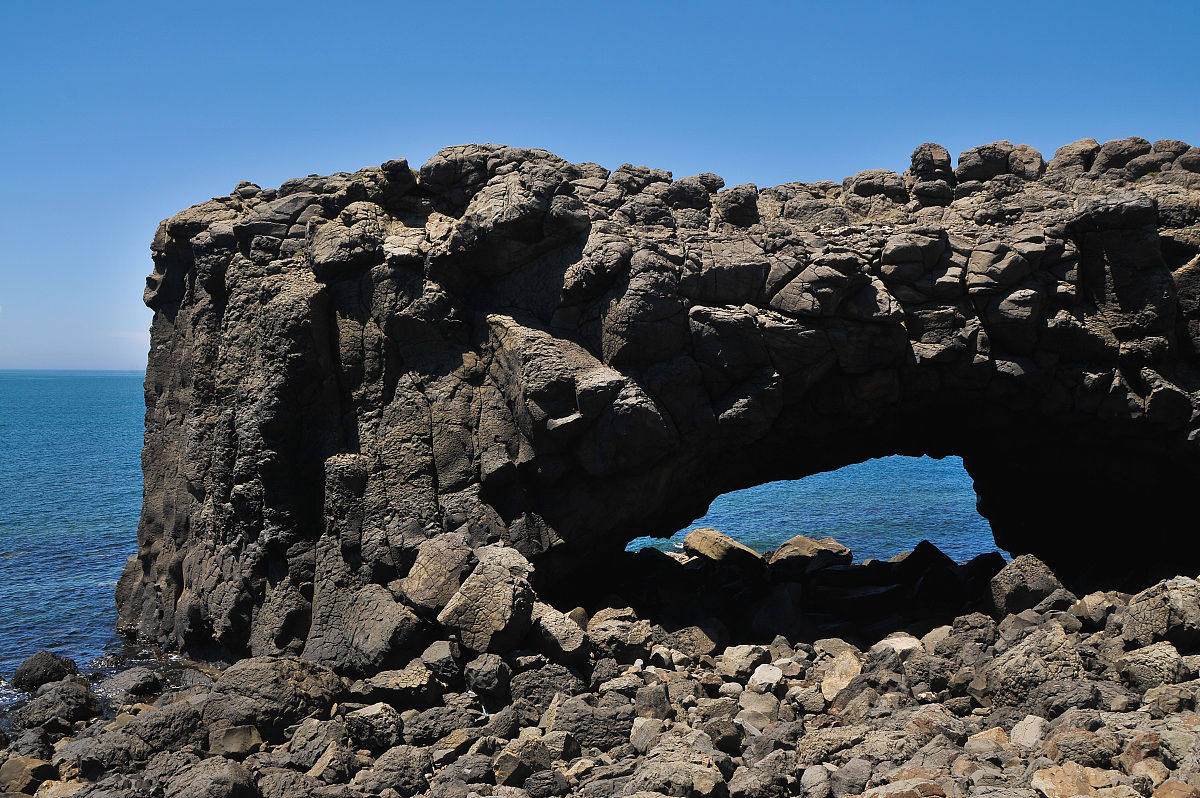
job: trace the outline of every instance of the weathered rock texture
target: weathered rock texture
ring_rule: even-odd
[[[118,587],[121,625],[165,644],[224,657],[293,652],[352,673],[399,667],[423,649],[431,632],[447,629],[473,652],[502,650],[538,624],[534,591],[565,584],[637,535],[668,534],[694,518],[721,492],[895,453],[962,454],[999,544],[1013,552],[1034,551],[1066,578],[1095,564],[1196,563],[1200,544],[1173,520],[1187,510],[1199,469],[1200,151],[1175,141],[1068,144],[1049,164],[1033,149],[1000,141],[961,154],[957,169],[938,145],[919,146],[905,175],[876,169],[834,182],[729,187],[712,173],[679,179],[645,167],[572,164],[544,151],[475,144],[445,149],[415,173],[405,161],[262,189],[249,184],[167,219],[156,233],[145,301],[155,311],[146,383],[145,498],[137,549]]]

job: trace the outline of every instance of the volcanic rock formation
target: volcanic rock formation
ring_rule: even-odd
[[[962,153],[956,169],[938,144],[917,147],[908,172],[865,171],[843,181],[726,188],[713,173],[681,178],[645,167],[569,163],[545,151],[488,145],[448,147],[415,172],[402,159],[354,172],[289,180],[276,190],[242,183],[229,195],[189,208],[159,225],[145,301],[155,311],[146,383],[145,494],[139,540],[117,590],[122,628],[198,655],[297,653],[349,673],[369,673],[419,653],[429,630],[450,633],[471,652],[504,651],[535,629],[555,638],[564,618],[537,595],[564,591],[635,536],[671,534],[723,492],[896,453],[962,456],[999,544],[1013,553],[1035,552],[1065,578],[1099,568],[1200,562],[1200,543],[1177,523],[1200,471],[1200,357],[1200,150],[1179,142],[1130,140],[1067,144],[1047,165],[1034,149],[999,141]]]

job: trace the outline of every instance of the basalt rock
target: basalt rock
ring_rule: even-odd
[[[320,798],[483,795],[546,798],[569,795],[807,796],[811,798],[1001,795],[1193,796],[1200,776],[1200,715],[1195,712],[1200,641],[1184,634],[1191,579],[1159,582],[1126,602],[1113,592],[1073,601],[1058,587],[1033,607],[995,619],[978,611],[959,615],[940,627],[923,620],[856,643],[837,637],[776,637],[767,645],[732,645],[709,656],[684,656],[659,642],[648,660],[631,650],[612,657],[581,656],[578,674],[529,650],[481,655],[464,667],[468,692],[442,692],[422,698],[400,692],[364,706],[325,667],[286,656],[245,659],[208,685],[162,686],[164,693],[91,720],[65,715],[52,735],[44,727],[27,731],[0,752],[0,788],[46,796],[316,796]],[[515,670],[510,697],[489,696],[496,705],[485,712],[474,689],[499,665]],[[437,664],[437,678],[460,679],[450,647],[440,640],[413,662]],[[1001,580],[1010,587],[1021,575],[1035,588],[1043,582],[1040,569],[1025,561]],[[1107,624],[1090,631],[1098,598],[1108,596]],[[978,604],[996,609],[985,578]],[[937,560],[917,552],[894,563],[899,574],[908,559]],[[629,618],[629,609],[610,608],[608,619]],[[828,577],[843,566],[832,565],[808,575]],[[872,577],[876,566],[845,566]]]
[[[453,638],[473,656],[529,644],[571,661],[537,598],[566,611],[604,580],[598,565],[636,536],[672,534],[724,492],[776,479],[797,478],[886,454],[962,455],[999,544],[1013,553],[1033,552],[1068,584],[1092,571],[1169,571],[1200,563],[1200,541],[1176,531],[1200,471],[1200,166],[1187,144],[1129,139],[1102,145],[1088,139],[1060,149],[1047,165],[1033,149],[1000,141],[965,152],[954,170],[943,147],[922,145],[905,175],[875,169],[835,182],[729,187],[713,174],[682,178],[644,167],[573,164],[543,151],[481,144],[447,148],[414,173],[405,162],[287,181],[275,191],[245,185],[164,221],[155,235],[145,301],[155,312],[146,382],[145,498],[137,547],[116,590],[122,629],[203,658],[299,654],[352,676],[405,665],[432,641]]]
[[[31,693],[46,684],[64,679],[79,672],[77,664],[71,659],[44,650],[36,653],[22,662],[14,672],[11,683],[15,689]]]

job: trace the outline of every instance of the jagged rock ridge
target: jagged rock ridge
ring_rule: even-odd
[[[956,169],[938,144],[918,146],[907,173],[872,170],[835,182],[728,187],[712,173],[682,178],[644,167],[571,164],[545,151],[488,145],[448,147],[415,172],[402,159],[356,172],[289,180],[276,190],[246,184],[161,223],[145,300],[155,312],[146,384],[145,497],[139,541],[117,590],[122,628],[197,655],[239,656],[290,652],[357,673],[408,660],[433,630],[448,631],[473,651],[502,650],[548,616],[535,591],[559,590],[637,535],[672,533],[725,491],[895,453],[962,454],[999,543],[1012,552],[1033,551],[1067,576],[1100,566],[1197,562],[1200,546],[1175,524],[1197,475],[1200,304],[1200,149],[1179,142],[1127,140],[1067,144],[1047,165],[1034,149],[999,141],[962,153]]]

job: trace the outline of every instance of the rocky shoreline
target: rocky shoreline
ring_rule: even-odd
[[[1107,796],[1113,798],[1200,796],[1200,581],[1178,576],[1136,592],[1071,593],[1047,566],[1028,554],[1006,564],[996,555],[958,566],[928,544],[888,562],[849,563],[850,553],[835,542],[796,538],[765,559],[714,530],[690,534],[684,555],[634,554],[606,600],[592,607],[560,608],[536,602],[531,623],[498,654],[456,636],[436,640],[403,667],[349,679],[318,663],[287,655],[246,658],[225,669],[185,664],[168,680],[152,668],[134,667],[92,684],[71,662],[42,654],[22,665],[12,682],[32,696],[11,714],[0,759],[0,796],[262,797],[530,796],[770,796],[906,798]],[[825,609],[791,625],[784,614],[782,585]],[[724,605],[731,628],[712,613],[708,624],[680,625],[680,601],[699,603],[698,615]],[[745,617],[774,610],[762,623],[790,633],[757,640]],[[677,577],[656,592],[640,581],[651,568]]]
[[[0,760],[0,796],[183,798],[562,796],[996,798],[1200,798],[1200,581],[1200,543],[1179,530],[1200,472],[1200,147],[1134,138],[1069,143],[1047,161],[1034,149],[1000,140],[951,156],[936,143],[917,146],[906,173],[867,169],[840,182],[726,186],[720,176],[570,162],[545,151],[486,144],[445,148],[416,171],[405,160],[263,188],[249,183],[166,219],[155,234],[144,302],[155,311],[145,386],[144,492],[137,547],[115,589],[120,632],[201,664],[128,669],[96,681],[48,654],[24,664],[12,681],[31,698],[11,712]],[[960,455],[999,546],[1020,556],[1009,564],[997,553],[957,564],[928,542],[890,560],[859,563],[836,541],[796,537],[765,557],[712,529],[690,532],[682,554],[622,551],[633,537],[670,535],[725,492],[895,454]]]

